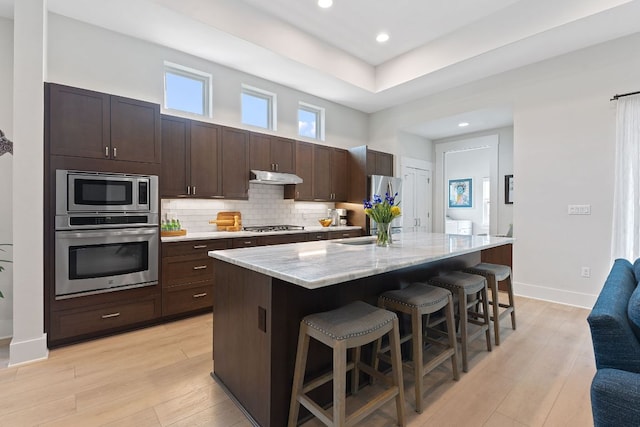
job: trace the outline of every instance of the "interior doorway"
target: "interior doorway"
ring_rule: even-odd
[[[498,234],[498,145],[499,139],[497,134],[436,144],[435,187],[434,229],[439,232],[447,232],[457,234]]]

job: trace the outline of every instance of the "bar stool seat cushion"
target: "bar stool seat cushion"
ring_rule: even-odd
[[[452,271],[445,274],[430,279],[430,282],[446,288],[453,292],[460,288],[463,288],[466,294],[476,293],[486,286],[486,280],[483,276],[457,271]]]
[[[392,301],[410,307],[422,308],[428,306],[436,306],[445,303],[448,299],[450,292],[445,289],[421,283],[414,283],[403,289],[387,291],[381,294],[380,297],[383,300]]]
[[[509,277],[511,273],[510,267],[505,265],[492,264],[488,263],[481,263],[471,267],[464,270],[468,272],[473,272],[477,274],[490,273],[494,275],[497,281],[502,281]]]
[[[342,340],[369,334],[387,325],[397,318],[396,314],[390,311],[378,308],[361,301],[356,301],[334,310],[325,312],[308,315],[302,320],[306,325],[326,335],[335,340]]]

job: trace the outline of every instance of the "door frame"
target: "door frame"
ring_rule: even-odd
[[[445,189],[445,177],[446,167],[445,158],[447,153],[485,148],[490,150],[490,183],[492,189],[490,199],[491,208],[490,211],[490,223],[489,234],[493,235],[497,234],[498,226],[498,217],[499,213],[498,204],[499,180],[498,182],[499,150],[499,134],[488,135],[448,142],[444,142],[435,144],[436,160],[434,178],[435,191],[433,215],[434,232],[444,233],[444,217],[446,202],[448,199]]]

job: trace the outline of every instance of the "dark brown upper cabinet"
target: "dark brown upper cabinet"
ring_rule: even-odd
[[[346,201],[347,197],[347,181],[348,153],[346,150],[313,144],[313,200],[322,201]]]
[[[348,175],[347,179],[348,185],[348,190],[347,201],[355,203],[360,203],[369,197],[367,188],[370,175],[378,175],[393,176],[393,155],[388,153],[381,152],[370,149],[365,145],[349,149],[348,166]]]
[[[222,191],[223,197],[233,199],[248,199],[248,192],[250,175],[249,160],[249,132],[244,130],[227,127],[221,127],[221,169]]]
[[[160,107],[156,104],[63,85],[48,83],[46,87],[48,100],[47,108],[50,148],[50,154],[55,155],[152,163],[160,163],[161,158],[160,123]]]
[[[295,140],[252,132],[250,132],[250,169],[286,173],[295,173]]]
[[[220,170],[221,145],[220,140],[220,126],[176,117],[162,115],[162,159],[161,196],[166,197],[192,197],[205,198],[222,196]]]
[[[314,144],[306,142],[296,141],[295,148],[295,173],[304,181],[300,184],[285,186],[285,198],[293,199],[301,201],[311,201],[314,199],[313,194],[313,158]]]

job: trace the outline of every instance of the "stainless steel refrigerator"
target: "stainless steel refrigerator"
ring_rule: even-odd
[[[402,207],[400,203],[402,194],[402,182],[401,178],[377,175],[371,175],[369,183],[369,200],[373,200],[374,195],[379,195],[384,200],[386,193],[393,195],[397,192],[398,194],[395,198],[394,205]],[[396,218],[391,222],[392,233],[399,233],[402,228],[402,216]],[[367,226],[370,234],[373,235],[377,233],[377,224],[367,216],[368,225]]]

